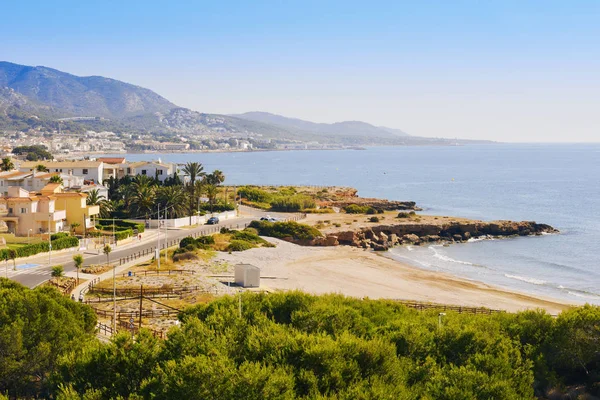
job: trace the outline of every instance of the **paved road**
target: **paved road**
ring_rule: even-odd
[[[206,234],[213,233],[223,227],[232,228],[242,228],[247,224],[263,215],[267,215],[268,213],[246,207],[240,207],[243,213],[242,217],[229,220],[225,220],[216,225],[204,225],[197,228],[189,229],[185,229],[169,230],[167,236],[168,241],[176,240],[196,233],[201,234]],[[24,285],[32,288],[50,279],[51,267],[47,265],[47,261],[40,261],[39,264],[44,264],[26,269],[19,269],[16,271],[8,270],[8,277]],[[130,244],[123,248],[115,247],[110,255],[110,260],[115,260],[126,257],[155,248],[157,244],[156,235],[156,230],[154,230],[154,240],[143,240],[137,244]],[[53,260],[52,265],[62,264],[66,272],[75,270],[72,260],[73,253],[64,254],[53,256]],[[84,266],[95,264],[101,264],[106,262],[106,256],[102,254],[98,255],[94,255],[84,252]],[[283,218],[291,216],[293,214],[282,214],[270,213],[273,217]],[[164,231],[160,234],[161,240],[161,248],[164,247]],[[4,276],[5,272],[0,265],[0,276]],[[8,268],[12,267],[9,262]]]

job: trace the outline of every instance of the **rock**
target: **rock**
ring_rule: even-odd
[[[465,241],[469,240],[471,237],[471,233],[467,231],[468,232],[464,232],[462,236]]]
[[[463,238],[461,234],[454,234],[452,237],[454,241],[458,242],[462,242]]]
[[[416,235],[414,234],[407,234],[402,236],[402,242],[405,243],[416,243],[420,242],[420,238]]]
[[[336,236],[330,235],[331,236],[327,236],[324,241],[324,246],[338,246],[339,244],[338,238]]]
[[[379,241],[382,243],[387,243],[389,239],[387,235],[385,233],[381,232],[379,234]]]
[[[388,246],[373,242],[372,244],[371,242],[371,248],[376,251],[384,251],[388,250]]]
[[[396,245],[400,242],[399,241],[398,235],[397,235],[393,233],[389,235],[389,242],[390,242],[392,246]]]

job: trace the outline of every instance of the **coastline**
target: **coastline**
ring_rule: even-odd
[[[231,265],[239,263],[252,264],[261,268],[261,288],[267,290],[300,290],[315,294],[338,293],[354,297],[362,297],[421,301],[473,307],[483,307],[513,312],[531,309],[543,309],[554,315],[575,305],[551,298],[534,296],[489,285],[481,282],[468,280],[447,273],[427,271],[391,258],[381,253],[346,246],[328,247],[306,247],[271,238],[264,238],[278,245],[274,248],[260,248],[232,254],[220,253],[216,258]]]

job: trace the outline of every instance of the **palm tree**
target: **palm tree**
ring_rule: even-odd
[[[204,169],[201,163],[195,162],[189,162],[184,166],[183,170],[190,178],[190,186],[192,186],[193,187],[195,182],[197,178],[203,177],[205,174],[203,171]]]
[[[175,218],[184,217],[186,210],[186,195],[181,186],[167,186],[158,188],[156,192],[156,202],[161,205],[161,209],[167,210],[168,214]]]
[[[205,186],[205,191],[209,200],[209,201],[211,208],[211,212],[212,214],[213,206],[214,202],[218,193],[218,185],[208,184],[206,185]]]
[[[81,254],[77,254],[73,256],[73,260],[75,264],[75,266],[77,273],[77,284],[79,284],[79,270],[83,264],[84,260],[83,261],[83,257]]]
[[[52,183],[57,183],[62,184],[64,183],[63,178],[59,175],[54,175],[50,178],[49,182]]]
[[[104,180],[103,183],[108,189],[108,196],[110,200],[117,200],[118,198],[118,190],[120,186],[120,181],[113,176],[108,177],[110,178]]]
[[[100,217],[106,219],[106,218],[110,218],[113,214],[113,212],[117,210],[118,206],[118,202],[117,201],[109,200],[101,200],[98,205],[99,205],[99,213]]]
[[[93,189],[88,192],[87,193],[86,204],[89,205],[99,205],[100,201],[104,200],[104,196],[99,194],[99,190],[97,189]]]
[[[64,274],[64,269],[62,265],[58,265],[53,267],[52,268],[51,276],[55,278],[59,278],[63,276]]]
[[[219,170],[214,170],[212,174],[207,175],[207,179],[208,179],[210,184],[219,185],[223,183],[225,179],[223,172]]]
[[[17,251],[14,249],[8,249],[8,258],[12,260],[13,262],[13,270],[16,270],[16,265]]]
[[[109,266],[110,260],[109,261],[109,256],[112,250],[110,245],[108,244],[106,244],[103,249],[103,253],[106,255],[107,259],[107,266]]]
[[[145,215],[146,218],[148,218],[148,214],[150,214],[154,206],[155,202],[155,187],[146,185],[141,185],[133,184],[133,191],[131,199],[131,208],[136,216],[140,216]]]
[[[45,166],[42,164],[38,164],[35,168],[36,171],[39,172],[49,172],[49,169]]]
[[[81,226],[81,224],[77,222],[72,222],[74,223],[71,223],[70,227],[73,233],[75,233],[76,229],[80,226]]]
[[[11,158],[7,157],[5,158],[3,158],[1,163],[0,164],[0,170],[3,171],[10,171],[14,169],[15,167],[14,163],[12,162]]]

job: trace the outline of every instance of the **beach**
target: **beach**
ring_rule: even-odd
[[[336,293],[359,298],[412,300],[472,307],[483,307],[514,312],[529,309],[543,309],[553,315],[570,307],[569,304],[550,298],[535,297],[525,294],[505,290],[479,282],[459,278],[445,273],[422,270],[371,251],[346,246],[328,247],[305,247],[272,238],[264,238],[277,245],[275,248],[259,248],[237,253],[218,253],[217,259],[231,264],[244,263],[252,264],[261,268],[261,290],[300,290],[315,294]]]

